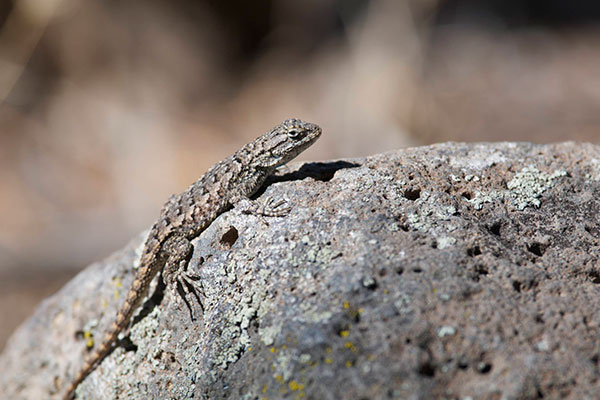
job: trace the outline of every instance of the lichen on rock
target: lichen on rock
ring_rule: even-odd
[[[595,398],[600,397],[597,339],[600,335],[599,213],[600,209],[599,146],[569,143],[550,145],[519,143],[475,144],[452,143],[395,151],[361,159],[296,165],[270,180],[262,196],[287,199],[293,208],[286,217],[260,218],[234,210],[222,214],[195,242],[189,269],[200,276],[203,287],[202,305],[193,321],[184,304],[159,285],[154,285],[152,295],[120,345],[79,387],[78,394],[85,398],[197,398],[201,399],[292,398]],[[123,293],[130,284],[143,238],[142,234],[124,249],[85,270],[46,302],[14,334],[0,358],[0,392],[11,398],[48,398],[59,392],[82,362],[87,350],[85,340],[76,333],[85,327],[97,338],[110,324]]]

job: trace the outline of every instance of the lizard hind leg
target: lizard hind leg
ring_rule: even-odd
[[[190,318],[195,321],[194,311],[188,299],[189,294],[193,295],[203,311],[203,307],[200,298],[199,293],[203,295],[200,283],[196,281],[199,279],[193,275],[188,273],[187,267],[192,255],[193,247],[188,239],[183,236],[172,236],[163,244],[163,250],[167,256],[166,262],[162,272],[163,281],[173,295],[177,294],[184,302],[190,313]]]

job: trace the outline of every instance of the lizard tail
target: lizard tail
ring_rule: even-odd
[[[83,367],[79,371],[76,376],[71,382],[64,397],[64,400],[69,400],[73,399],[77,387],[94,369],[107,354],[111,351],[118,334],[113,328],[111,332],[106,335],[102,344],[94,352],[85,363]],[[113,327],[116,325],[116,322]]]
[[[130,290],[124,305],[119,311],[117,316],[110,329],[105,335],[101,344],[86,361],[84,365],[79,371],[75,377],[71,382],[64,397],[64,400],[69,400],[73,399],[77,387],[96,367],[112,350],[114,345],[117,340],[119,334],[125,330],[128,326],[131,318],[148,289],[145,283],[135,285]]]

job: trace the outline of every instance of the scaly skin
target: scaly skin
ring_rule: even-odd
[[[277,167],[286,163],[310,146],[321,135],[321,129],[318,125],[301,121],[297,119],[288,119],[211,168],[197,181],[181,194],[172,196],[163,207],[160,217],[153,226],[147,238],[135,277],[124,304],[118,312],[115,320],[100,345],[90,356],[70,384],[64,397],[67,400],[72,399],[77,387],[101,362],[112,350],[120,333],[126,330],[134,313],[148,293],[151,281],[161,270],[164,281],[168,288],[179,292],[194,291],[194,281],[186,272],[186,267],[193,250],[190,242],[209,226],[217,216],[233,205],[243,204],[251,212],[275,216],[285,214],[285,210],[278,208],[284,202],[279,202],[270,210],[259,207],[248,199],[263,185],[266,179]]]

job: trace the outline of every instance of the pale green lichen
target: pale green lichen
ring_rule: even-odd
[[[253,319],[257,318],[259,314],[264,315],[265,309],[266,291],[263,280],[257,278],[254,282],[253,292],[244,295],[236,294],[232,294],[232,302],[237,305],[233,310],[224,316],[225,322],[225,326],[219,340],[221,350],[215,360],[215,364],[219,365],[223,368],[227,368],[228,364],[235,362],[239,359],[243,351],[247,350],[251,344],[251,340],[248,330],[250,323]]]
[[[484,193],[475,189],[474,196],[470,199],[463,199],[473,205],[474,210],[482,210],[484,203],[493,203],[495,200],[503,198],[500,192],[494,191],[488,193]]]
[[[137,344],[137,352],[128,352],[120,347],[116,348],[111,357],[115,357],[115,364],[117,367],[107,369],[112,372],[105,377],[110,381],[113,393],[127,396],[128,397],[134,393],[138,382],[136,377],[141,368],[146,370],[150,369],[165,368],[160,359],[160,353],[171,343],[172,337],[171,332],[167,330],[163,330],[160,335],[156,335],[159,329],[159,322],[162,311],[160,307],[156,307],[144,318],[132,326],[130,333],[131,341]]]
[[[162,312],[160,307],[154,307],[152,311],[147,317],[142,319],[137,323],[132,326],[130,334],[132,341],[136,343],[145,341],[149,338],[155,337],[157,331],[159,327],[159,322],[160,316]]]
[[[265,346],[271,346],[274,342],[276,337],[280,334],[281,330],[281,326],[270,326],[268,327],[259,327],[258,332],[258,333],[261,338],[261,339]]]
[[[283,379],[283,381],[287,381],[291,378],[293,371],[292,355],[288,350],[282,349],[278,354],[276,359],[273,364],[273,371],[275,371],[274,375],[280,375]]]
[[[409,213],[406,217],[406,222],[413,228],[424,233],[434,236],[437,242],[438,248],[441,249],[452,246],[456,243],[456,239],[449,237],[448,233],[452,232],[460,228],[455,222],[454,216],[458,210],[452,205],[447,205],[439,204],[439,198],[433,196],[428,192],[422,192],[420,197],[416,201],[418,205],[415,212]]]
[[[456,329],[452,326],[446,325],[439,328],[438,327],[437,333],[440,338],[447,336],[454,336],[456,333]]]
[[[567,175],[566,170],[556,170],[551,174],[539,170],[533,165],[524,168],[514,176],[512,180],[506,185],[510,191],[508,194],[512,199],[515,206],[519,211],[529,206],[539,207],[541,203],[539,199],[544,192],[552,186],[554,179]]]
[[[304,318],[308,321],[315,324],[328,321],[332,318],[333,315],[331,311],[327,311],[319,310],[314,309],[314,306],[306,306],[304,307],[301,303],[301,307],[306,309],[303,314]]]
[[[310,354],[306,353],[302,353],[299,358],[300,363],[305,364],[309,364],[311,361],[312,357]]]
[[[404,294],[400,294],[394,302],[393,304],[395,308],[400,315],[404,315],[409,314],[412,310],[412,300],[409,295]]]
[[[453,174],[449,174],[450,178],[452,181],[457,183],[461,181],[461,178]]]
[[[222,343],[226,345],[222,348],[214,362],[225,370],[229,364],[238,360],[241,352],[244,348],[240,340],[241,336],[241,329],[237,326],[225,326],[221,332],[220,338]]]
[[[456,239],[452,237],[446,236],[437,239],[437,248],[439,249],[443,249],[449,247],[450,247],[456,243]]]
[[[234,270],[230,270],[226,275],[227,281],[227,283],[231,285],[236,282],[237,278],[236,274],[235,274]]]
[[[340,252],[334,249],[331,244],[323,244],[323,240],[316,240],[305,234],[300,240],[303,250],[292,252],[287,261],[293,266],[301,266],[310,263],[315,263],[323,266],[327,266],[333,258],[339,256]],[[289,245],[291,250],[292,250],[299,246],[298,244],[294,243]]]
[[[495,201],[510,200],[517,210],[522,210],[529,206],[539,208],[541,204],[540,198],[545,191],[551,188],[555,179],[567,175],[566,170],[555,170],[552,174],[538,170],[535,166],[531,165],[520,170],[507,185],[508,190],[504,191],[492,191],[485,193],[475,189],[472,199],[463,199],[474,206],[474,210],[482,210],[484,203],[492,203]]]

